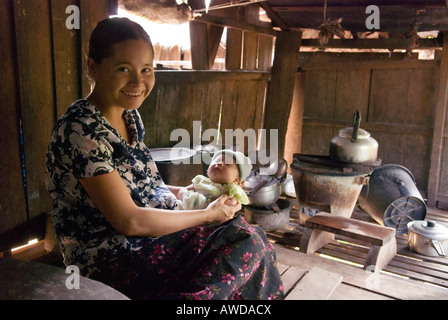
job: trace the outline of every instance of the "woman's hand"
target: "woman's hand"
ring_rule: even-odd
[[[236,197],[230,197],[232,198],[228,198],[224,203],[225,205],[232,206],[236,205],[238,203],[238,199],[237,201]]]
[[[235,198],[229,198],[227,194],[224,194],[208,205],[207,210],[209,213],[210,221],[218,223],[223,223],[233,218],[234,214],[242,208],[241,203],[237,202]]]

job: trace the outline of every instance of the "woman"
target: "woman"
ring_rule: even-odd
[[[154,86],[153,49],[150,39],[142,27],[126,18],[110,18],[100,22],[91,35],[89,48],[88,71],[94,86],[89,96],[72,104],[55,125],[47,155],[47,187],[54,199],[53,220],[66,265],[77,265],[83,275],[106,283],[132,298],[140,299],[269,299],[282,297],[282,284],[275,263],[275,254],[263,231],[250,226],[241,217],[232,217],[242,206],[235,201],[226,202],[227,196],[223,195],[203,210],[176,210],[178,187],[165,186],[148,149],[143,142],[144,128],[137,110]]]

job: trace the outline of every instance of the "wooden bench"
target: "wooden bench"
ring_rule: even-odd
[[[396,254],[396,242],[394,229],[374,224],[345,217],[332,215],[332,214],[322,212],[308,219],[305,223],[306,229],[301,238],[299,247],[301,252],[306,253],[313,253],[334,239],[336,234],[341,235],[371,243],[364,269],[371,271],[378,271],[385,267]]]

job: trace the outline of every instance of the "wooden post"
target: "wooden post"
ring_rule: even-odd
[[[212,69],[217,53],[224,28],[222,26],[218,26],[196,21],[191,21],[189,24],[190,32],[191,54],[192,68],[195,70],[208,70]],[[188,2],[192,9],[197,9],[204,8],[204,1],[200,0],[192,0]],[[211,10],[208,14],[212,14]],[[212,4],[217,4],[216,1]]]
[[[284,158],[288,163],[292,163],[293,159],[293,155],[296,153],[301,153],[301,146],[303,126],[303,120],[305,88],[305,73],[301,72],[296,74],[294,91],[293,100],[291,108],[290,115],[288,120],[287,131],[285,138],[285,147]]]
[[[448,153],[447,147],[444,147],[446,139],[448,139],[447,120],[448,98],[448,32],[444,32],[443,49],[440,70],[440,77],[437,101],[435,115],[434,133],[433,138],[431,161],[428,184],[428,206],[434,208],[437,204],[440,187],[441,179],[443,171],[448,169],[442,167],[443,155]],[[446,185],[444,189],[446,190]]]
[[[242,46],[243,32],[242,30],[227,28],[226,49],[226,70],[237,70],[241,69],[242,51]]]
[[[243,38],[243,30],[236,29],[232,28],[227,28],[226,47],[226,70],[240,70],[242,66],[242,60]],[[242,10],[237,10],[240,8],[231,8],[227,10],[232,17],[237,20],[242,20],[244,19],[243,15],[244,11]]]
[[[81,22],[81,38],[82,46],[81,50],[82,64],[82,71],[81,75],[82,83],[82,93],[84,97],[90,93],[91,89],[91,85],[87,78],[87,67],[88,45],[91,33],[96,26],[98,22],[108,17],[111,12],[110,5],[114,5],[113,2],[109,2],[109,0],[98,0],[94,1],[88,0],[80,0]]]
[[[191,21],[189,24],[190,34],[191,52],[192,68],[195,70],[210,70],[209,60],[210,61],[208,46],[207,28],[207,24]]]
[[[253,70],[257,69],[258,51],[258,36],[256,33],[248,31],[244,31],[243,36],[243,54],[242,69],[247,70]],[[259,8],[258,3],[254,5],[250,5],[245,7],[245,21],[251,24],[256,24],[259,20]]]
[[[293,31],[283,31],[278,33],[275,50],[274,61],[271,73],[271,78],[266,105],[265,122],[267,147],[269,146],[271,137],[270,132],[271,129],[278,129],[278,156],[283,158],[285,146],[285,139],[287,127],[294,91],[295,79],[297,70],[300,44],[301,42],[301,32]]]

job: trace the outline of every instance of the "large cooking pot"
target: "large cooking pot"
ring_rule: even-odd
[[[408,222],[408,242],[410,249],[418,253],[429,256],[445,256],[448,252],[448,228],[434,221],[428,220],[424,221],[420,220]]]
[[[182,186],[190,185],[193,178],[199,174],[203,174],[204,169],[203,168],[201,153],[188,148],[178,147],[173,147],[171,148],[158,148],[150,149],[151,155],[156,164],[164,182],[169,185]]]
[[[243,188],[247,193],[257,186],[266,179],[268,182],[262,187],[257,191],[249,195],[248,196],[249,200],[249,204],[253,206],[262,207],[271,205],[277,201],[280,195],[281,191],[281,180],[273,178],[269,175],[250,175],[246,180],[244,184]]]
[[[330,157],[334,160],[349,163],[357,163],[372,162],[377,159],[378,151],[378,142],[370,136],[370,133],[365,130],[360,128],[361,114],[357,109],[354,114],[353,127],[344,128],[339,131],[339,136],[333,137],[330,143]]]

